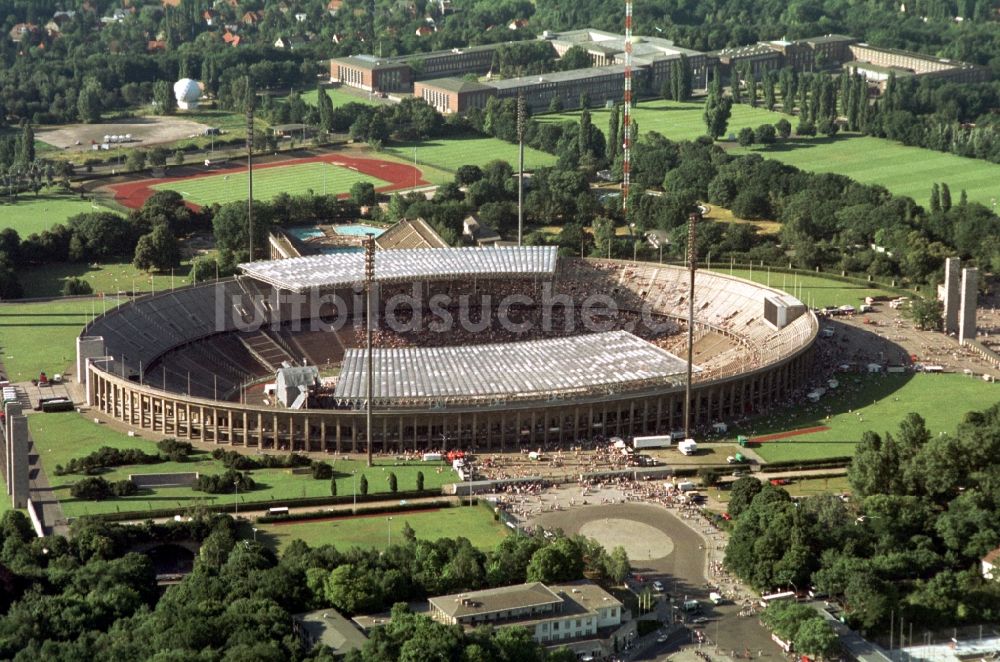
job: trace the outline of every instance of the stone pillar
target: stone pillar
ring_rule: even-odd
[[[10,438],[10,464],[12,504],[14,508],[26,508],[30,492],[29,467],[29,448],[27,418],[21,414],[7,418],[8,434]]]
[[[944,333],[949,334],[957,334],[959,329],[960,287],[960,258],[946,258],[945,269],[944,296],[943,300],[944,306]]]
[[[976,319],[978,276],[978,270],[974,268],[967,268],[962,271],[961,292],[961,309],[959,315],[959,341],[962,345],[968,340],[974,340],[976,336]]]
[[[103,336],[81,336],[76,339],[76,344],[77,356],[75,366],[76,373],[73,378],[80,384],[85,384],[87,363],[87,359],[102,357],[105,355],[104,346],[104,340]],[[94,404],[88,401],[88,404]]]
[[[3,431],[4,443],[4,481],[6,485],[6,492],[8,495],[12,494],[14,480],[13,479],[13,469],[14,465],[12,455],[12,441],[11,434],[12,428],[10,425],[6,425]],[[14,418],[22,415],[22,409],[19,403],[15,402],[7,402],[4,409],[6,421],[10,421]]]

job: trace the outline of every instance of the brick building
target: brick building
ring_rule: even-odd
[[[462,78],[444,78],[418,82],[414,83],[414,96],[422,98],[439,112],[443,114],[465,113],[472,108],[483,108],[490,97],[496,95],[496,89],[488,85],[466,80]]]
[[[501,44],[484,45],[385,58],[378,58],[368,55],[361,55],[331,59],[330,64],[330,80],[369,91],[384,92],[409,92],[413,90],[413,81],[426,80],[473,73],[478,75],[487,73],[492,68],[495,52]]]
[[[848,69],[860,73],[870,80],[882,81],[888,78],[888,73],[894,71],[899,75],[932,76],[959,83],[983,82],[990,79],[990,73],[987,68],[972,64],[912,52],[886,48],[880,48],[861,43],[849,45],[850,61],[844,65]]]
[[[624,65],[602,66],[508,79],[489,83],[496,91],[496,96],[501,99],[515,97],[523,93],[527,107],[533,112],[546,111],[554,98],[559,97],[564,108],[578,108],[581,94],[586,93],[592,106],[603,106],[608,102],[620,102],[624,93]],[[636,68],[633,72],[633,84],[636,89],[642,89],[646,73],[643,68]]]

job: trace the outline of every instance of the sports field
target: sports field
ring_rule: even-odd
[[[518,146],[495,138],[487,137],[457,137],[431,140],[418,143],[400,143],[386,149],[386,152],[412,163],[414,159],[414,148],[416,148],[416,159],[418,166],[425,164],[454,173],[461,165],[475,165],[482,166],[491,161],[499,159],[508,162],[516,169],[518,162]],[[556,161],[556,156],[525,147],[525,170],[554,165]]]
[[[128,436],[104,424],[98,424],[74,412],[29,416],[29,427],[51,484],[67,515],[72,516],[110,512],[141,512],[161,508],[184,508],[195,505],[217,503],[234,503],[235,495],[212,495],[186,488],[165,488],[145,491],[133,497],[96,502],[76,500],[69,496],[69,486],[83,477],[79,475],[54,476],[56,464],[65,465],[71,458],[84,456],[103,446],[118,448],[138,448],[155,455],[155,445],[151,440]],[[361,475],[366,475],[369,485],[369,493],[389,493],[388,473],[395,472],[399,491],[415,490],[417,472],[424,472],[425,489],[434,490],[446,483],[455,482],[458,477],[452,469],[441,464],[417,463],[397,463],[386,460],[376,462],[376,466],[368,468],[362,460],[338,460],[334,463],[339,495],[346,496],[353,494]],[[257,489],[239,495],[240,504],[308,497],[330,496],[330,480],[314,480],[310,474],[293,474],[289,469],[259,469],[250,473],[257,484]],[[122,480],[133,474],[180,472],[223,473],[226,468],[207,453],[199,453],[188,462],[166,462],[155,464],[119,467],[102,474],[107,480]]]
[[[171,271],[151,274],[136,268],[130,263],[87,264],[83,263],[55,263],[37,267],[29,267],[19,272],[19,279],[24,289],[24,298],[61,296],[65,280],[72,277],[76,277],[90,283],[95,295],[132,291],[139,292],[161,291],[174,287],[189,285],[190,261],[185,261]]]
[[[886,290],[868,287],[818,275],[806,275],[772,272],[765,267],[758,269],[735,269],[731,270],[723,265],[713,265],[712,271],[750,280],[754,282],[785,291],[795,296],[812,307],[832,307],[848,304],[856,306],[864,302],[865,297],[888,296],[894,298],[898,296]]]
[[[37,377],[41,370],[48,374],[61,373],[75,360],[75,339],[93,314],[100,314],[105,306],[111,307],[117,304],[118,298],[106,297],[103,301],[95,298],[31,303],[0,303],[0,353],[8,378],[15,382]]]
[[[729,436],[744,434],[751,437],[824,425],[827,430],[761,443],[754,448],[755,452],[768,462],[853,455],[856,444],[867,429],[882,434],[896,431],[900,423],[909,412],[916,412],[923,416],[932,434],[953,433],[967,411],[987,408],[1000,400],[1000,385],[985,382],[978,378],[957,374],[844,375],[839,378],[841,386],[835,391],[831,391],[816,405],[795,407],[763,419],[754,419],[748,426],[730,426]]]
[[[37,198],[32,194],[23,194],[16,203],[0,202],[0,229],[14,228],[22,239],[34,233],[40,233],[59,223],[64,223],[70,217],[78,214],[98,211],[107,212],[111,210],[84,200],[80,200],[79,196],[54,193],[43,193]]]
[[[821,136],[813,138],[793,138],[787,142],[764,147],[739,148],[732,143],[728,143],[736,153],[755,152],[808,171],[840,173],[863,183],[882,185],[895,194],[910,196],[920,204],[928,204],[932,185],[936,182],[948,184],[956,201],[961,189],[967,190],[969,199],[990,206],[993,197],[1000,195],[1000,165],[916,147],[909,147],[886,139],[846,134],[831,139]],[[705,134],[702,102],[670,102],[663,100],[640,101],[633,115],[641,133],[656,131],[673,140],[691,140]],[[736,135],[742,127],[754,128],[765,123],[773,124],[782,118],[787,118],[794,128],[798,122],[798,117],[735,103],[726,134]],[[606,133],[610,110],[591,109],[593,124]],[[575,112],[541,116],[542,121],[553,119],[579,119],[579,110]]]
[[[327,520],[315,520],[292,523],[257,524],[257,540],[274,549],[280,549],[293,540],[300,539],[312,546],[334,545],[341,550],[355,547],[384,549],[389,543],[390,534],[394,545],[402,542],[402,531],[405,524],[409,524],[418,539],[433,540],[444,537],[451,538],[465,537],[477,548],[485,550],[492,549],[506,534],[506,528],[494,520],[490,512],[483,508],[466,506],[419,512],[365,515]]]
[[[349,168],[322,162],[310,162],[301,164],[290,164],[279,167],[263,167],[254,170],[254,199],[271,200],[280,193],[303,194],[310,190],[317,194],[346,194],[356,182],[370,182],[377,188],[389,183]],[[244,172],[197,177],[174,181],[167,181],[151,186],[155,190],[176,190],[188,201],[199,205],[222,204],[245,199],[248,187],[248,174]]]

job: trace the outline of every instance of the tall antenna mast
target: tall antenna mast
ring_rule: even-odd
[[[630,183],[631,123],[632,81],[632,0],[625,0],[625,41],[624,45],[625,57],[624,84],[623,147],[622,213],[625,224],[628,228],[628,199]]]
[[[246,106],[247,136],[246,140],[247,152],[248,176],[248,225],[249,247],[249,261],[254,262],[253,233],[253,163],[252,159],[253,151],[254,117],[254,108],[255,94],[252,88],[252,83],[251,79],[248,75],[246,79],[247,97]]]
[[[518,192],[518,246],[522,246],[523,224],[523,187],[524,165],[524,145],[526,114],[526,107],[524,94],[520,93],[517,99],[517,131],[519,151]]]
[[[367,233],[364,243],[365,253],[365,278],[364,287],[366,295],[366,337],[367,359],[366,412],[367,467],[371,467],[373,463],[372,454],[372,430],[373,420],[372,411],[373,389],[373,312],[375,268],[375,242],[373,233]]]

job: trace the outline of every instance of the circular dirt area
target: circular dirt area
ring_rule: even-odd
[[[674,544],[670,537],[660,530],[647,524],[626,519],[609,518],[602,520],[596,520],[585,523],[580,527],[579,532],[583,536],[594,539],[606,549],[610,550],[622,545],[631,561],[644,561],[666,557],[674,550]]]
[[[123,145],[129,147],[143,147],[153,144],[171,142],[203,134],[208,125],[180,117],[149,116],[151,117],[130,118],[108,123],[65,125],[57,128],[37,130],[36,134],[39,139],[56,147],[79,151],[92,150],[91,143],[102,143],[106,135],[131,135],[132,141]]]

